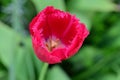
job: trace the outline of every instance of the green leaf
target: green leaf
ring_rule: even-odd
[[[36,70],[37,71],[37,75],[39,75],[40,72],[43,64],[44,63],[40,61],[36,55],[33,50],[31,38],[29,37],[28,36],[25,40],[25,43],[27,48],[29,52],[32,57],[33,62]]]
[[[120,46],[120,30],[119,32],[120,28],[120,22],[119,24],[120,21],[120,20],[114,24],[108,31],[106,34],[105,39],[108,47],[114,49],[119,48]]]
[[[6,25],[4,23],[0,22],[0,58],[3,63],[6,67],[9,67],[11,65],[11,61],[13,58],[12,54],[15,54],[16,49],[19,44],[20,40],[20,36],[13,30]]]
[[[23,46],[19,47],[17,51],[18,51],[17,54],[19,54],[15,57],[17,58],[16,61],[16,72],[17,80],[35,80],[35,76],[38,74],[35,74],[35,67],[37,70],[36,66],[36,62],[34,62],[34,58],[35,54],[33,54],[32,46],[31,43],[32,43],[30,37],[25,37],[22,41]],[[38,64],[39,67],[39,71],[41,68],[40,69],[41,65],[41,64],[39,61],[39,66]]]
[[[117,77],[115,75],[111,74],[108,74],[104,76],[99,78],[99,80],[117,80]]]
[[[7,72],[3,70],[0,70],[0,80],[5,80],[7,75]]]
[[[103,12],[115,11],[116,5],[110,0],[70,0],[68,4],[69,9],[73,9],[82,10],[95,11],[105,11]],[[73,5],[73,3],[74,3],[74,4]]]
[[[120,30],[119,32],[120,28],[120,20],[119,20],[109,29],[108,34],[108,36],[112,37],[117,36],[119,36],[120,34]]]
[[[94,61],[97,56],[100,56],[101,51],[98,49],[96,48],[91,46],[86,46],[86,47],[84,47],[74,56],[72,58],[70,58],[70,60],[72,62],[72,64],[74,64],[74,66],[76,66],[77,67],[79,65],[81,66],[83,64],[84,66],[89,67],[92,66],[94,64]],[[82,62],[80,63],[80,62]],[[76,65],[77,65],[77,66]],[[79,68],[80,68],[80,67]]]
[[[15,65],[16,69],[16,74],[17,80],[29,80],[28,77],[27,67],[26,60],[26,56],[28,55],[25,55],[29,53],[25,53],[25,51],[24,47],[19,47],[17,50],[16,63],[15,62],[16,66]]]
[[[84,14],[77,11],[70,11],[71,13],[76,15],[76,17],[80,19],[80,22],[84,23],[86,26],[88,30],[90,30],[92,25],[91,22],[91,20],[89,16]]]
[[[10,28],[8,28],[10,27],[4,24],[5,23],[0,22],[0,57],[1,61],[5,67],[7,67],[9,75],[10,80],[14,80],[16,78],[15,69],[15,63],[16,57],[14,56],[17,56],[16,52],[20,42],[20,35],[18,35],[15,31]]]
[[[34,4],[37,10],[37,12],[41,11],[43,9],[48,6],[54,6],[56,8],[63,10],[65,10],[65,7],[64,0],[48,0],[50,1],[46,0],[32,0],[32,1]]]
[[[55,66],[53,67],[48,71],[46,80],[71,80],[63,70],[58,66]]]
[[[117,80],[120,80],[120,72],[119,72],[117,76]],[[118,70],[120,71],[120,69]]]

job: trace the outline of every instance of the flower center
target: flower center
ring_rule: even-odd
[[[55,48],[56,48],[61,45],[61,43],[59,39],[57,39],[49,38],[46,42],[46,44],[45,44],[48,50],[51,51]]]

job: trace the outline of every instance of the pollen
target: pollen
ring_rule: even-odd
[[[60,40],[58,39],[49,38],[46,42],[46,44],[45,44],[48,50],[51,51],[55,48],[57,48],[60,44]]]

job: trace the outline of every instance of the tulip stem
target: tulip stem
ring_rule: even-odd
[[[48,63],[44,63],[40,73],[39,80],[44,80],[47,70],[48,66]]]

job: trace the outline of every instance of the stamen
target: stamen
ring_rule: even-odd
[[[60,45],[60,40],[59,39],[55,39],[49,38],[46,43],[46,47],[47,47],[49,51],[53,51],[52,50]]]

